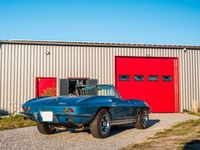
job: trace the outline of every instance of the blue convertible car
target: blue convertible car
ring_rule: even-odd
[[[138,100],[122,100],[118,93],[113,85],[89,85],[77,88],[76,92],[72,93],[68,96],[52,97],[40,97],[32,99],[23,104],[24,114],[32,120],[37,122],[37,127],[40,133],[45,134],[51,134],[55,133],[58,128],[63,126],[67,127],[80,128],[89,128],[93,136],[97,138],[104,138],[108,136],[110,132],[111,126],[129,123],[134,123],[137,129],[146,129],[148,124],[148,119],[149,107],[144,101]]]

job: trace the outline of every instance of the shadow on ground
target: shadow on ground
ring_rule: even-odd
[[[121,133],[119,132],[123,132],[123,131],[135,128],[134,124],[132,123],[130,124],[128,124],[116,126],[112,127],[111,133],[110,136],[111,136]],[[161,121],[158,119],[150,119],[149,121],[148,128],[152,127],[153,126],[159,122]]]
[[[193,140],[185,144],[183,150],[200,150],[200,140]]]
[[[156,124],[160,122],[160,120],[158,119],[150,119],[149,122],[148,127],[154,126]]]
[[[126,130],[132,129],[136,127],[133,125],[135,124],[131,123],[130,124],[118,125],[112,127],[111,131],[110,136],[113,136],[122,132]],[[64,129],[64,127],[62,130],[58,130],[56,133],[68,132],[72,133],[87,132],[89,135],[90,133],[90,132],[89,128],[86,128],[82,130],[77,130],[73,128]],[[150,119],[149,121],[148,128],[149,128],[160,122],[160,120],[158,119]]]

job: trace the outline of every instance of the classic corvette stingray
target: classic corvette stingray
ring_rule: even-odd
[[[111,129],[111,126],[130,123],[134,123],[136,128],[141,129],[147,128],[149,119],[148,115],[150,107],[144,101],[140,100],[130,99],[132,100],[122,100],[117,91],[113,85],[90,85],[86,86],[78,87],[76,92],[72,93],[68,96],[50,97],[40,97],[32,99],[23,104],[23,113],[32,120],[37,122],[37,127],[40,133],[45,134],[51,134],[55,133],[58,128],[62,126],[70,128],[89,128],[93,136],[97,138],[103,138],[108,137]]]

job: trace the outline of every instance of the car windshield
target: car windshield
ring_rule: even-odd
[[[114,87],[113,85],[87,85],[85,86],[80,86],[76,88],[76,92],[75,92],[76,94],[74,95],[86,95],[101,96],[114,96],[118,98],[120,97],[118,93]]]

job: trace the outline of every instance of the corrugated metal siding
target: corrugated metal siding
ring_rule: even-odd
[[[0,110],[7,110],[10,112],[21,111],[21,104],[35,96],[35,77],[57,77],[57,79],[71,77],[87,77],[100,80],[98,83],[115,84],[115,56],[140,56],[147,57],[145,56],[156,57],[178,57],[179,65],[180,95],[180,110],[186,109],[191,110],[193,101],[198,101],[198,104],[200,104],[200,54],[200,50],[188,50],[185,52],[181,49],[145,48],[102,47],[82,46],[67,46],[45,45],[17,44],[6,44],[2,44],[0,48]],[[59,80],[57,82],[57,94],[59,94]],[[51,55],[46,55],[47,50]]]

